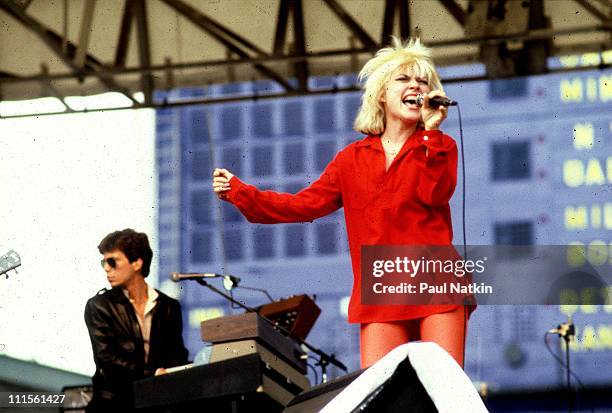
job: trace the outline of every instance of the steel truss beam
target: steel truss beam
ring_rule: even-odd
[[[292,0],[293,22],[294,26],[295,44],[295,53],[302,55],[306,54],[306,46],[302,0]],[[299,87],[299,91],[303,93],[308,91],[308,79],[309,73],[308,66],[308,62],[304,60],[295,62],[295,69]]]
[[[279,5],[279,10],[277,18],[277,22],[275,31],[275,35],[273,47],[273,52],[274,56],[278,56],[282,55],[284,50],[286,37],[286,33],[288,24],[289,13],[290,7],[290,0],[280,0]]]
[[[31,81],[40,82],[52,95],[62,98],[60,93],[65,91],[54,89],[52,81],[73,79],[80,81],[88,77],[95,77],[109,89],[119,91],[132,99],[135,107],[164,107],[152,100],[155,87],[153,74],[161,72],[169,80],[164,87],[169,87],[177,70],[210,67],[233,67],[237,65],[251,65],[262,75],[281,84],[286,91],[273,97],[293,96],[297,94],[307,95],[315,92],[308,89],[309,61],[339,56],[356,61],[359,56],[363,58],[389,42],[389,37],[394,31],[394,26],[399,23],[399,32],[403,38],[409,37],[410,29],[409,0],[385,0],[385,6],[380,43],[376,42],[342,6],[339,0],[321,0],[353,34],[349,48],[310,53],[306,49],[306,38],[302,0],[278,0],[279,6],[271,54],[190,5],[184,0],[159,0],[204,31],[226,48],[231,55],[238,58],[175,63],[166,58],[164,64],[152,65],[146,5],[147,0],[126,0],[122,3],[124,7],[114,58],[114,64],[104,65],[87,51],[87,38],[84,31],[91,26],[93,11],[85,9],[81,25],[81,35],[78,46],[30,16],[21,5],[28,3],[21,0],[0,0],[0,9],[5,11],[37,35],[70,69],[67,73],[50,74],[45,70],[34,76],[19,76],[14,73],[0,73],[0,85]],[[603,22],[596,26],[554,30],[546,27],[546,19],[542,8],[543,0],[531,0],[530,23],[528,29],[522,33],[494,36],[489,35],[439,41],[427,42],[433,48],[460,45],[499,45],[508,41],[524,41],[531,54],[528,60],[532,62],[541,61],[546,69],[545,58],[552,47],[552,39],[556,36],[570,34],[602,32],[612,33],[612,23],[602,10],[610,6],[609,0],[599,0],[595,3],[584,0],[573,0]],[[118,85],[116,81],[126,82],[121,76],[140,73],[140,88],[145,94],[145,105],[139,105],[128,90]],[[138,57],[138,67],[125,67],[133,21],[137,25]],[[459,24],[465,25],[467,12],[462,9],[457,0],[437,0]],[[279,73],[264,64],[287,62],[293,69],[293,74]],[[606,44],[585,43],[578,46],[595,51],[600,51],[610,47],[612,40]],[[293,26],[293,43],[288,45],[287,34],[290,21]],[[291,75],[297,78],[297,87],[290,82]],[[248,95],[245,99],[264,98]],[[223,101],[215,100],[200,103],[217,103]],[[222,99],[238,100],[234,97]],[[85,0],[92,4],[95,0]],[[139,88],[130,84],[130,88]]]
[[[134,9],[137,22],[139,50],[139,62],[141,66],[150,66],[151,62],[150,43],[149,36],[148,21],[145,0],[134,0]],[[141,78],[141,86],[144,96],[145,105],[151,103],[154,89],[154,80],[151,73],[142,73]]]
[[[82,68],[85,64],[86,55],[89,43],[89,39],[91,32],[95,7],[95,0],[86,0],[81,25],[78,44],[75,55],[74,61],[77,67]],[[66,41],[68,36],[65,33],[64,40]]]
[[[455,0],[439,0],[440,2],[445,8],[453,17],[457,22],[459,24],[463,27],[465,26],[466,17],[466,13],[461,7]]]
[[[120,31],[117,44],[114,63],[115,67],[124,67],[126,62],[127,54],[129,43],[129,37],[131,30],[133,18],[133,11],[134,9],[132,0],[125,0],[124,9],[120,26]]]
[[[406,39],[410,37],[410,17],[408,0],[385,0],[385,6],[380,45],[388,44],[394,28],[396,18],[396,14],[399,10],[399,16],[400,36],[402,39]]]
[[[68,110],[65,112],[52,112],[21,115],[0,116],[0,119],[21,118],[33,116],[43,116],[74,113],[104,112],[120,110],[147,108],[162,109],[174,108],[187,106],[219,104],[232,102],[247,101],[257,101],[265,99],[277,99],[295,96],[295,93],[287,92],[263,94],[254,93],[250,95],[230,96],[211,98],[183,99],[175,101],[169,101],[165,100],[141,105],[137,108],[130,108],[120,107],[93,109],[77,110]],[[335,87],[322,89],[310,90],[300,95],[316,95],[342,93],[359,91],[361,89],[357,85],[345,87]],[[487,75],[477,76],[447,79],[442,79],[443,84],[460,83],[474,81],[491,80]],[[584,71],[587,68],[581,67],[565,68],[550,70],[550,73],[563,73]],[[602,69],[610,67],[610,65],[602,65],[597,68]],[[512,76],[508,78],[514,78],[517,76]]]
[[[206,32],[226,47],[230,51],[243,59],[251,57],[245,51],[233,42],[237,42],[253,50],[260,55],[268,55],[248,41],[212,19],[201,12],[180,0],[160,0],[181,14],[194,24]],[[272,79],[289,91],[296,91],[282,76],[265,66],[260,64],[255,64],[252,66],[265,76]]]
[[[359,54],[370,54],[376,52],[377,48],[359,48],[355,49],[337,49],[314,53],[261,57],[232,60],[223,59],[156,65],[152,65],[148,67],[107,67],[101,68],[95,73],[86,70],[80,73],[72,73],[24,76],[19,77],[13,73],[7,73],[2,77],[0,73],[0,83],[19,83],[45,80],[76,79],[101,75],[112,76],[142,73],[210,67],[219,67],[241,65],[250,65],[269,62],[292,62],[316,59],[324,59],[329,57],[348,56]],[[612,30],[612,24],[608,23],[591,27],[571,28],[561,30],[543,29],[509,35],[493,36],[477,36],[461,39],[429,42],[428,46],[432,48],[460,45],[479,44],[497,44],[511,40],[518,41],[525,41],[543,39],[551,39],[556,36],[581,33],[608,32]],[[593,44],[590,50],[595,51],[601,51],[601,45]],[[582,45],[583,49],[589,45]]]
[[[598,19],[603,22],[609,22],[611,19],[611,17],[606,15],[603,13],[597,8],[587,0],[575,0],[576,4],[577,3],[585,9],[591,14]],[[608,5],[608,7],[612,7],[612,6]]]
[[[11,0],[0,0],[0,8],[12,16],[23,25],[35,33],[65,64],[73,70],[73,76],[83,80],[84,76],[84,67],[88,68],[88,73],[96,77],[109,89],[125,94],[135,104],[139,103],[131,96],[127,90],[119,86],[109,75],[98,72],[103,66],[96,58],[86,53],[85,58],[85,64],[83,68],[79,67],[73,59],[76,56],[77,46],[69,42],[64,42],[64,38],[29,15]],[[67,53],[63,53],[63,46],[67,47]]]
[[[330,8],[334,13],[353,33],[356,37],[360,40],[364,47],[376,47],[377,44],[371,37],[341,5],[335,0],[323,0]]]

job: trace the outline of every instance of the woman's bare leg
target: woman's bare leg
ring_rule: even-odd
[[[421,340],[426,341],[435,342],[448,352],[457,362],[462,368],[464,365],[464,358],[465,342],[467,331],[467,310],[465,306],[461,306],[452,311],[444,313],[430,315],[422,319],[421,324]]]
[[[365,368],[369,367],[383,357],[389,352],[400,345],[408,342],[410,338],[410,325],[406,322],[385,322],[381,323],[375,323],[361,324],[360,331],[361,367]]]

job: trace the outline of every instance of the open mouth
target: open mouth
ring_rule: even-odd
[[[421,107],[423,104],[423,95],[421,94],[417,94],[415,95],[410,95],[403,98],[402,103],[406,105],[414,105],[417,107]]]
[[[420,106],[418,96],[408,96],[402,100],[403,105],[405,105],[408,109],[413,110],[418,110]]]

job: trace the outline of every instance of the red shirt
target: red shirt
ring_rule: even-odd
[[[455,189],[457,176],[457,146],[453,139],[439,131],[426,131],[418,128],[407,140],[387,171],[385,169],[385,156],[380,137],[369,136],[346,147],[330,162],[318,180],[295,195],[270,191],[262,191],[233,177],[230,183],[232,189],[221,196],[238,207],[249,222],[268,224],[311,221],[344,207],[354,279],[348,314],[349,322],[370,323],[418,318],[455,309],[458,305],[362,305],[360,301],[361,291],[361,245],[451,245],[453,236],[449,201]]]

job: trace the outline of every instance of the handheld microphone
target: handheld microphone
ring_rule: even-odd
[[[211,273],[184,273],[172,272],[170,279],[175,282],[186,280],[194,280],[208,278],[218,278],[223,276],[221,274]]]
[[[186,280],[195,280],[209,278],[222,278],[231,280],[234,285],[237,285],[241,280],[240,278],[232,275],[212,273],[184,273],[172,272],[170,278],[173,282],[178,282]]]
[[[446,107],[451,106],[455,106],[459,103],[446,97],[436,96],[429,99],[428,103],[431,108],[437,108],[440,106],[444,106]],[[424,96],[420,93],[416,98],[416,103],[419,107],[423,106],[424,102]]]

